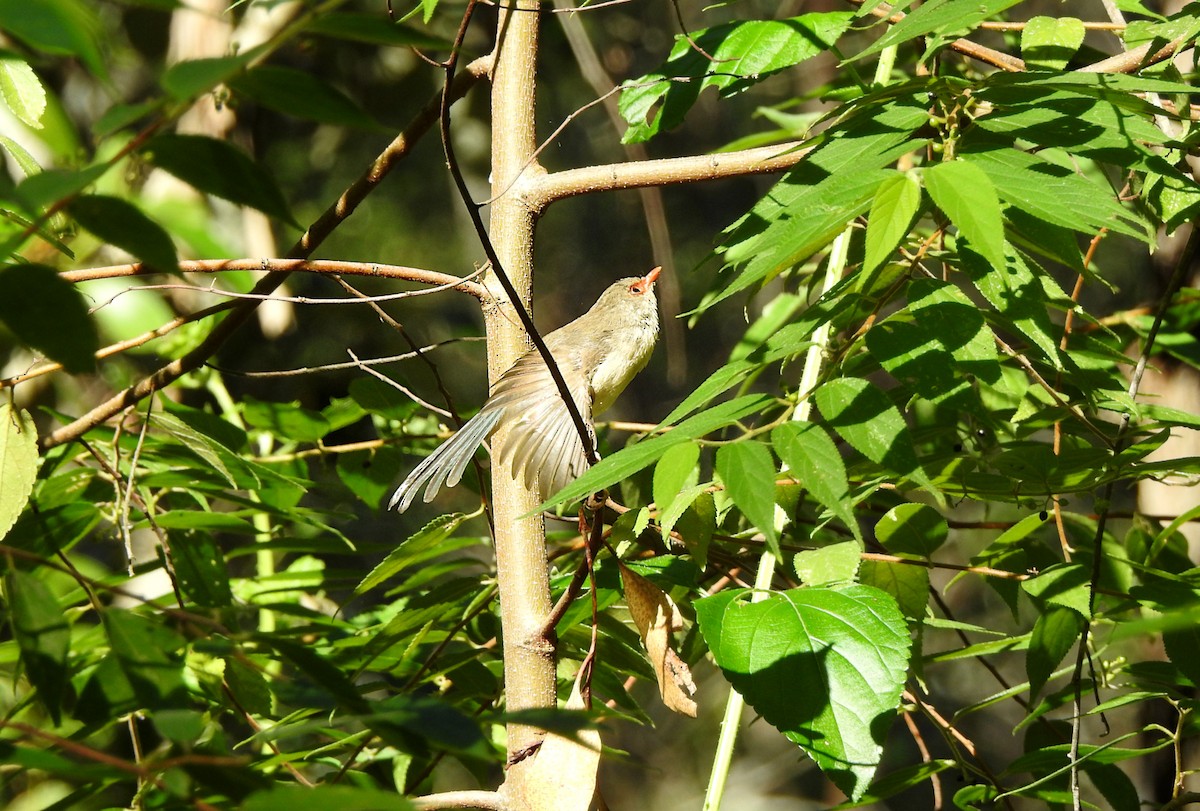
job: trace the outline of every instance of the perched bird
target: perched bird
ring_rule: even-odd
[[[497,380],[493,392],[480,411],[414,469],[392,496],[388,507],[405,511],[423,486],[425,503],[432,501],[443,485],[456,486],[477,447],[501,425],[510,429],[498,463],[509,464],[514,478],[523,473],[524,486],[532,490],[536,482],[543,497],[557,491],[583,473],[589,465],[576,426],[540,353],[535,349],[526,353]],[[648,361],[659,334],[659,320],[654,285],[662,268],[655,268],[643,277],[623,278],[609,286],[586,314],[545,336],[545,342],[561,372],[594,443],[593,418],[607,409]]]

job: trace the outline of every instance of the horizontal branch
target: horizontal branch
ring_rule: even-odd
[[[85,414],[40,439],[39,446],[43,450],[75,440],[89,430],[204,364],[251,315],[258,305],[258,301],[245,300],[233,303],[228,317],[218,325],[193,349],[97,405]],[[353,184],[314,222],[287,254],[290,259],[305,259],[345,220],[394,167],[398,162],[409,154],[414,144],[439,118],[443,93],[439,92],[435,98],[428,102]],[[473,61],[456,77],[450,88],[450,96],[456,100],[490,73],[493,58],[489,55]],[[268,295],[289,277],[289,271],[271,271],[259,280],[251,292],[257,295]]]
[[[463,791],[453,791],[413,798],[409,800],[413,808],[419,811],[433,811],[437,809],[484,809],[488,811],[507,811],[508,806],[500,792],[476,790],[465,790]]]
[[[1167,44],[1154,53],[1150,53],[1150,47],[1153,43],[1147,43],[1079,69],[1079,72],[1092,73],[1131,73],[1141,68],[1156,64],[1174,56],[1185,42],[1185,38],[1179,38]]]
[[[804,159],[814,147],[803,147],[799,141],[731,152],[591,166],[528,177],[524,182],[523,192],[528,203],[538,213],[557,200],[594,192],[671,185],[748,175],[778,172],[792,167]]]
[[[238,271],[300,272],[374,277],[408,281],[454,289],[484,301],[489,297],[486,289],[479,283],[448,274],[417,268],[387,264],[329,260],[281,259],[240,259],[192,260],[179,262],[179,271],[186,273],[212,273]],[[140,263],[64,271],[58,275],[70,284],[101,279],[161,275],[160,271],[149,269]]]

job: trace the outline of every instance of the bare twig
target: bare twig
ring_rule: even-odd
[[[288,253],[288,259],[306,259],[383,179],[399,160],[408,155],[414,143],[437,121],[440,108],[452,99],[460,97],[486,75],[492,62],[489,55],[471,62],[461,74],[448,81],[447,86],[435,101],[428,103],[372,164],[306,232]],[[183,356],[161,367],[155,372],[123,390],[67,425],[48,434],[39,441],[42,448],[49,448],[74,440],[91,428],[111,418],[128,406],[201,366],[250,316],[258,305],[258,301],[242,301],[233,305],[227,318],[219,324],[194,348]],[[262,277],[251,292],[262,296],[272,292],[291,274],[285,270],[275,270]]]

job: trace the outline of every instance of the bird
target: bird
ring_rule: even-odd
[[[540,353],[535,349],[528,351],[497,380],[490,395],[478,413],[418,465],[399,486],[388,503],[389,509],[407,510],[423,487],[423,502],[431,502],[443,486],[457,486],[476,449],[502,425],[510,429],[497,463],[509,465],[513,478],[521,476],[526,488],[544,497],[558,491],[578,477],[590,466],[579,432]],[[659,334],[659,317],[654,287],[662,267],[656,267],[644,276],[623,278],[611,284],[585,314],[545,336],[544,342],[558,366],[595,447],[593,418],[607,409],[648,362]]]

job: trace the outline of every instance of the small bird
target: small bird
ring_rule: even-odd
[[[583,473],[589,465],[576,426],[540,353],[535,349],[526,353],[500,377],[481,410],[412,471],[392,496],[388,506],[404,513],[423,486],[425,503],[433,500],[442,486],[457,486],[477,447],[501,425],[510,428],[499,463],[509,465],[514,478],[523,473],[524,486],[532,490],[537,483],[543,497],[556,492]],[[642,277],[623,278],[609,286],[587,313],[546,336],[544,341],[558,366],[594,443],[593,418],[607,409],[649,360],[659,333],[659,320],[654,285],[662,269],[658,266]]]

